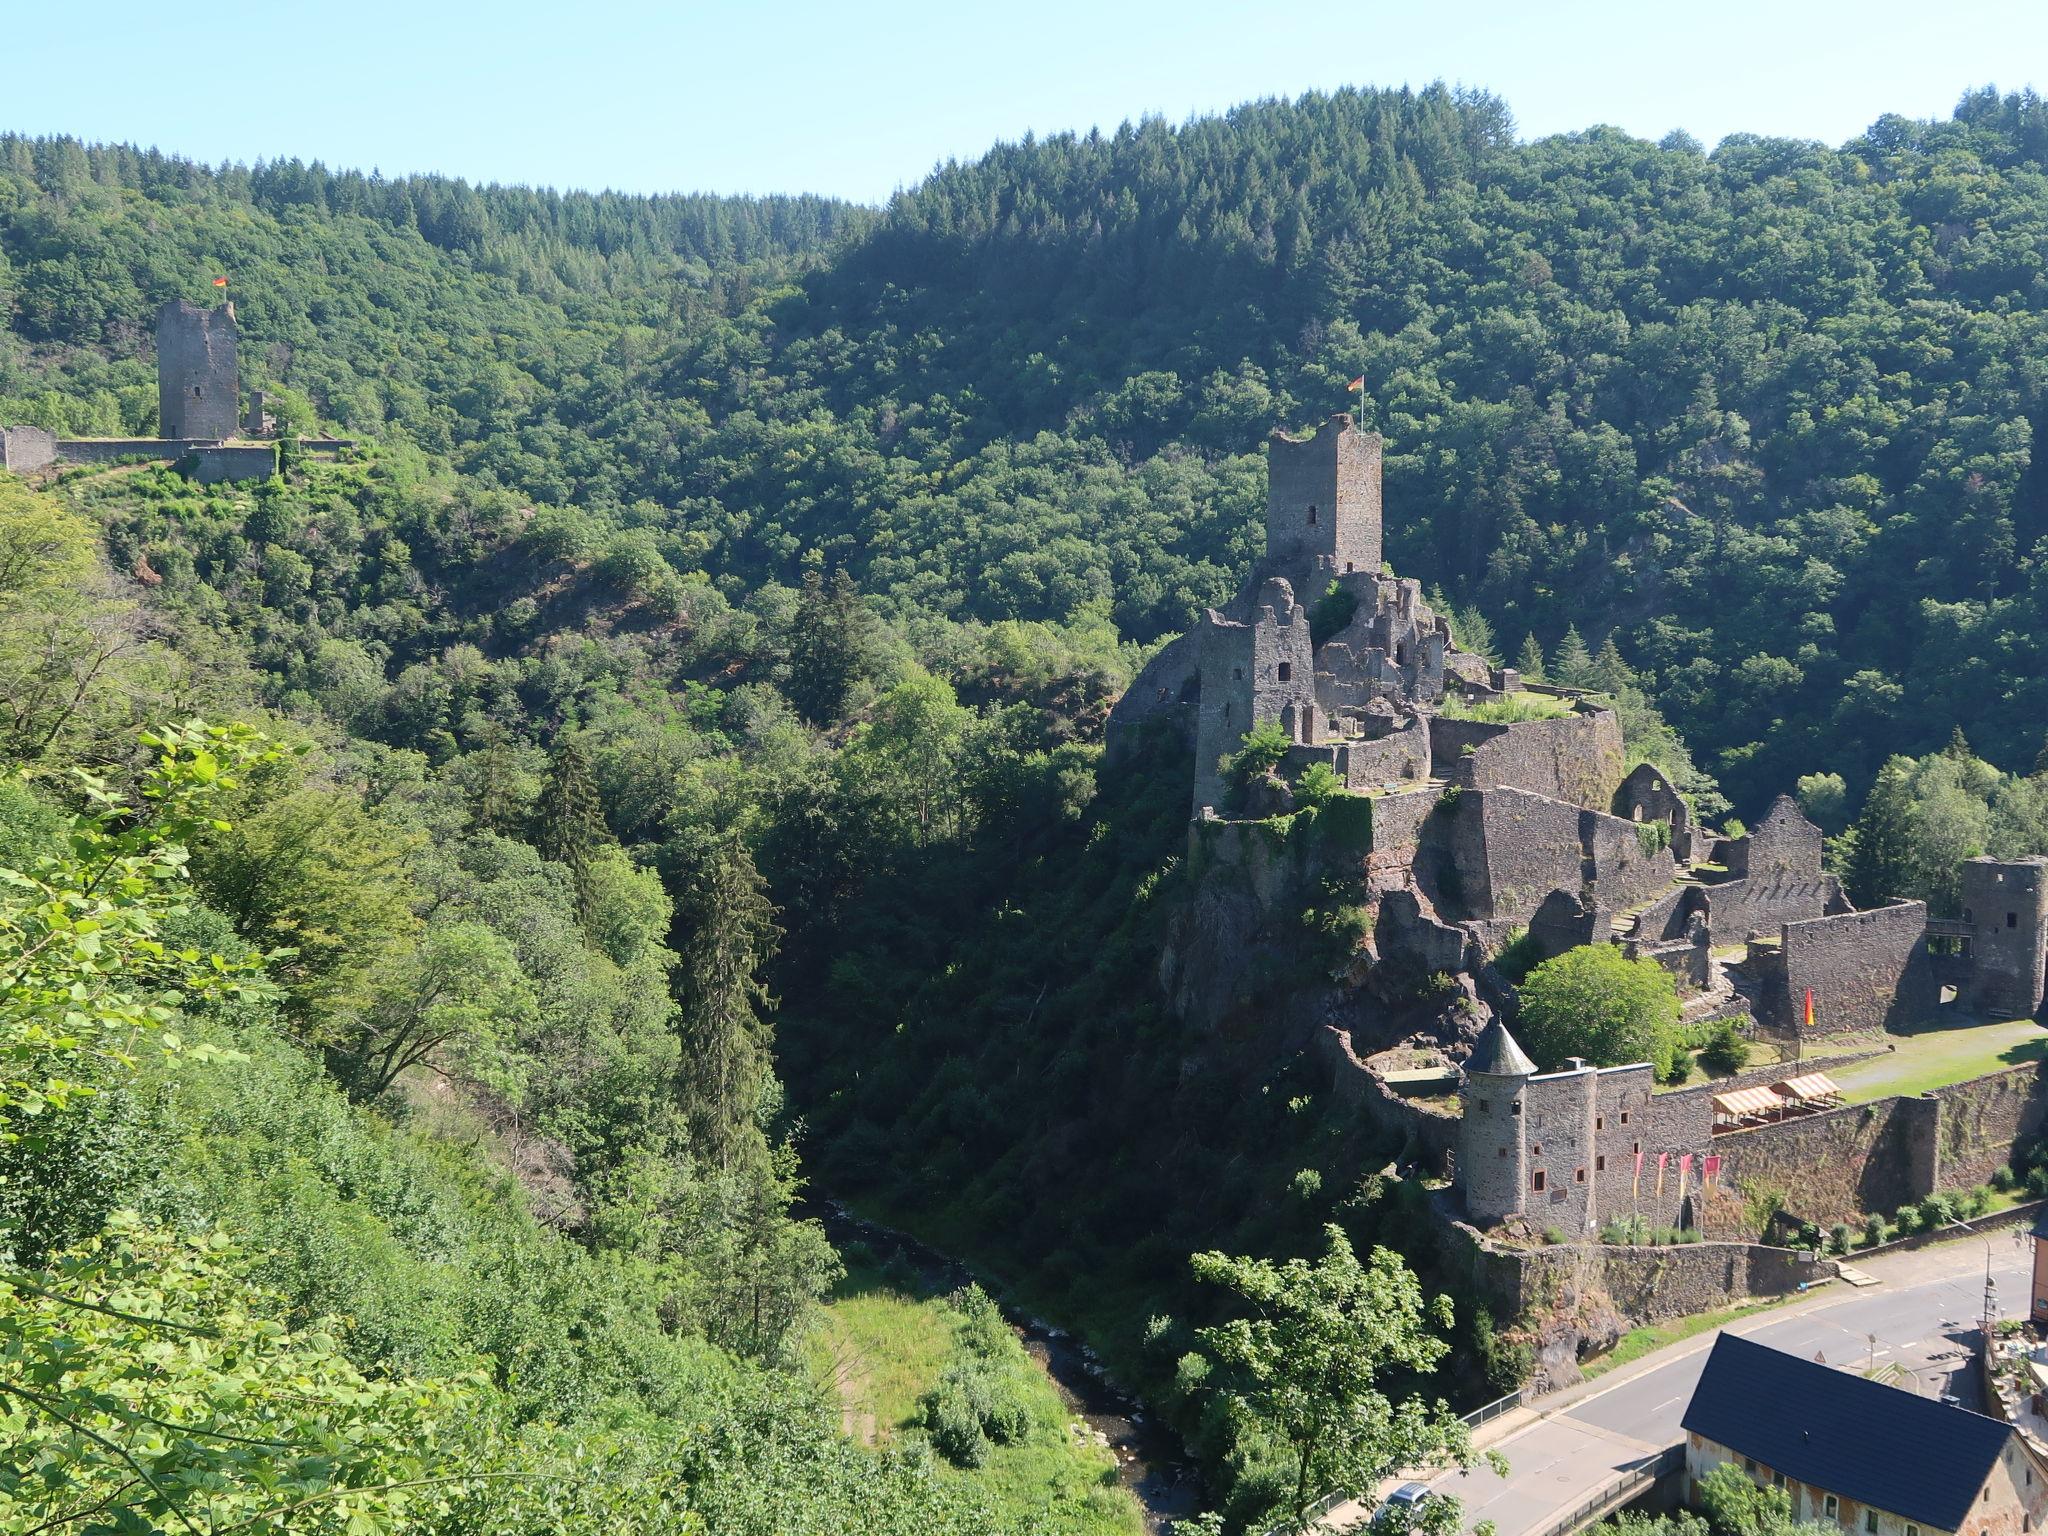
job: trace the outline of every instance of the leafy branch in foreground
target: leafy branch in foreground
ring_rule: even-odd
[[[1434,1369],[1450,1347],[1430,1326],[1447,1329],[1452,1321],[1450,1299],[1440,1294],[1425,1303],[1419,1282],[1397,1253],[1377,1246],[1362,1265],[1341,1226],[1326,1225],[1327,1250],[1320,1260],[1291,1259],[1283,1263],[1206,1251],[1192,1256],[1196,1278],[1227,1287],[1249,1304],[1254,1315],[1199,1330],[1198,1337],[1224,1369],[1225,1392],[1245,1428],[1283,1444],[1294,1467],[1285,1512],[1289,1531],[1306,1531],[1312,1522],[1311,1504],[1327,1491],[1368,1498],[1381,1480],[1397,1472],[1473,1463],[1468,1428],[1441,1399],[1430,1405],[1417,1396],[1395,1402],[1379,1387],[1382,1375],[1393,1370],[1419,1379]],[[1425,1500],[1414,1527],[1439,1536],[1458,1529],[1459,1505],[1448,1497]],[[1489,1462],[1504,1471],[1505,1463],[1490,1453]]]

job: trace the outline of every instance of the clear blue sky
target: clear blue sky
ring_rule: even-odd
[[[1244,5],[1220,0],[1037,0],[1033,3],[694,3],[690,0],[362,0],[209,7],[99,0],[71,19],[58,7],[9,29],[0,128],[141,143],[212,161],[294,156],[389,173],[429,170],[484,180],[637,190],[813,191],[876,202],[948,158],[974,158],[994,142],[1160,114],[1174,121],[1260,97],[1349,85],[1456,82],[1501,94],[1530,138],[1607,122],[1652,139],[1682,127],[1709,145],[1734,130],[1844,141],[1885,112],[1945,116],[1965,86],[2048,87],[2048,2],[2034,0],[1513,0]],[[165,65],[182,51],[194,60],[188,75]]]

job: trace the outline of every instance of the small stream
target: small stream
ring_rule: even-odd
[[[1140,1504],[1148,1536],[1165,1536],[1172,1521],[1190,1516],[1200,1509],[1200,1481],[1175,1435],[1109,1379],[1094,1351],[1063,1331],[1003,1303],[1003,1313],[1030,1356],[1042,1366],[1068,1408],[1116,1456],[1120,1482]],[[944,1293],[975,1281],[1001,1300],[994,1287],[958,1261],[901,1232],[861,1218],[830,1199],[816,1196],[801,1202],[795,1214],[819,1221],[836,1248],[860,1241],[884,1260],[892,1249],[901,1254],[932,1290]]]

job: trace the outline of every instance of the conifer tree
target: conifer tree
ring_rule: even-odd
[[[1622,656],[1610,631],[1592,664],[1594,685],[1601,691],[1614,696],[1635,682],[1635,675]]]
[[[676,1089],[696,1155],[724,1169],[734,1165],[768,1082],[771,1028],[766,1016],[773,1003],[760,974],[775,953],[781,934],[764,882],[738,829],[691,829],[669,845],[666,870],[675,900],[679,1055]]]
[[[2042,744],[2033,762],[2032,770],[2035,775],[2048,775],[2048,735],[2044,735]]]
[[[1524,681],[1539,682],[1546,680],[1546,666],[1541,646],[1533,631],[1526,635],[1518,659],[1518,669]]]
[[[1585,689],[1597,686],[1594,657],[1574,624],[1568,626],[1559,646],[1554,669],[1556,682],[1566,687]]]
[[[1896,755],[1887,761],[1873,784],[1854,829],[1855,839],[1847,875],[1851,898],[1861,908],[1875,907],[1908,890],[1914,874],[1912,763],[1907,759]]]
[[[545,859],[568,866],[575,878],[580,915],[587,923],[592,859],[599,848],[612,841],[587,756],[576,739],[565,735],[559,740],[550,761],[547,777],[535,808],[534,845]]]
[[[825,724],[842,716],[856,685],[870,672],[874,624],[861,601],[857,586],[842,567],[827,581],[816,571],[805,574],[792,636],[788,680],[785,691],[801,713],[814,724]]]

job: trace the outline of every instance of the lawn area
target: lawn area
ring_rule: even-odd
[[[1788,1296],[1747,1303],[1719,1310],[1636,1328],[1622,1335],[1610,1351],[1581,1364],[1582,1377],[1590,1379],[1632,1362],[1669,1345],[1756,1314],[1795,1297]]]
[[[2028,1019],[1927,1027],[1889,1037],[1894,1050],[1833,1070],[1829,1074],[1843,1090],[1847,1104],[1863,1103],[1894,1095],[1909,1096],[2026,1062],[2048,1059],[2048,1029]]]
[[[807,1343],[806,1356],[816,1381],[840,1402],[842,1431],[868,1445],[885,1445],[922,1431],[921,1397],[938,1382],[955,1355],[961,1315],[941,1297],[923,1293],[915,1277],[852,1262],[826,1307],[822,1325]],[[1029,1429],[1018,1442],[990,1445],[984,1465],[967,1472],[935,1456],[942,1475],[970,1480],[980,1486],[1009,1522],[1063,1536],[1136,1536],[1142,1527],[1136,1503],[1117,1483],[1115,1454],[1095,1443],[1086,1427],[1068,1408],[1051,1381],[1018,1344],[1001,1371],[1029,1412]]]

